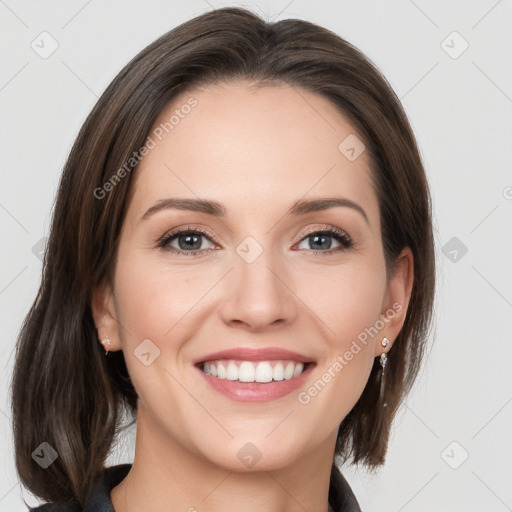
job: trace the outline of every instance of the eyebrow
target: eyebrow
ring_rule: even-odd
[[[162,210],[171,209],[176,209],[203,213],[217,217],[226,217],[226,209],[221,203],[211,200],[195,198],[169,198],[160,200],[146,211],[143,215],[140,220],[146,220],[157,212]],[[295,202],[288,211],[286,215],[298,216],[313,212],[320,211],[336,207],[346,207],[354,209],[362,215],[368,225],[370,224],[368,217],[364,209],[352,200],[346,198],[332,197],[307,200],[302,199]]]

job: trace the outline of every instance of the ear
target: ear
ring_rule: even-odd
[[[108,336],[111,342],[110,345],[105,345],[105,349],[112,351],[120,350],[122,347],[119,334],[119,325],[117,321],[113,293],[111,285],[107,281],[94,286],[91,296],[91,310],[98,337],[99,343],[102,343]]]
[[[385,350],[380,343],[375,343],[375,358],[384,352],[388,352],[403,326],[406,316],[414,280],[414,260],[412,252],[409,247],[405,247],[401,252],[397,259],[395,269],[388,285],[382,305],[381,316],[385,326],[381,332],[382,338],[385,336],[389,339],[389,343]]]

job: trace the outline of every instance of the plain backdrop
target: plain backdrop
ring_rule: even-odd
[[[72,0],[46,1],[0,0],[0,50],[1,168],[0,207],[1,238],[0,285],[0,383],[0,511],[25,511],[22,495],[31,506],[39,502],[20,485],[13,462],[9,388],[17,333],[38,289],[41,269],[40,251],[48,232],[56,188],[66,157],[83,121],[104,89],[124,65],[145,46],[175,26],[210,9],[231,5],[248,7],[270,19],[301,18],[329,28],[360,48],[384,73],[402,101],[417,137],[432,189],[438,272],[435,327],[429,358],[414,389],[394,422],[386,465],[374,476],[352,467],[342,468],[365,512],[460,511],[512,511],[512,374],[511,370],[512,286],[512,125],[512,2],[503,0],[455,1],[396,0],[390,1],[265,1],[240,3],[199,0],[183,2],[165,0],[127,1]],[[134,428],[121,441],[109,463],[132,462]],[[46,55],[36,43],[45,37],[45,51],[54,53]]]

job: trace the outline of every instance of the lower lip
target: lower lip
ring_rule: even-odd
[[[220,379],[205,373],[201,368],[196,367],[208,384],[215,390],[227,397],[235,401],[244,402],[269,402],[284,397],[300,387],[307,380],[315,365],[311,362],[301,375],[287,380],[277,381],[273,381],[266,383],[251,382],[247,383],[225,379]]]

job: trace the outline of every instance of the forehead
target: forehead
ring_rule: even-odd
[[[165,197],[206,197],[224,203],[233,214],[260,209],[263,205],[282,208],[303,197],[343,196],[364,205],[369,217],[378,215],[369,166],[369,156],[365,150],[355,159],[347,157],[345,140],[359,152],[363,146],[362,138],[351,124],[328,99],[303,89],[286,85],[258,87],[252,87],[244,83],[231,83],[192,89],[179,95],[161,112],[150,133],[154,146],[142,160],[137,168],[134,185],[133,208],[139,212]]]

